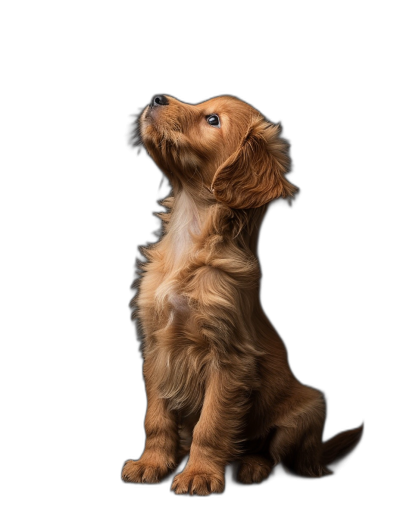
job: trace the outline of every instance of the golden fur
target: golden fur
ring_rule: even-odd
[[[325,399],[320,391],[303,385],[296,379],[289,368],[285,346],[262,310],[259,299],[260,268],[257,256],[257,239],[260,226],[268,202],[279,197],[292,197],[297,190],[285,177],[290,165],[287,142],[280,137],[280,125],[273,124],[252,107],[235,97],[223,96],[195,105],[185,104],[172,97],[157,96],[141,115],[139,122],[139,140],[170,181],[173,192],[163,203],[168,211],[160,214],[163,224],[163,235],[157,243],[142,250],[145,257],[133,304],[141,333],[148,407],[145,420],[146,444],[142,457],[137,461],[127,460],[122,471],[123,480],[134,482],[157,482],[176,467],[181,457],[190,450],[190,457],[183,472],[175,476],[172,486],[176,493],[207,494],[224,490],[224,467],[231,460],[239,461],[238,479],[244,483],[258,482],[266,478],[274,465],[281,461],[299,474],[318,477],[330,472],[325,465],[351,449],[361,437],[361,428],[342,433],[326,443],[321,443],[325,414]],[[219,116],[220,128],[209,124],[208,116]]]

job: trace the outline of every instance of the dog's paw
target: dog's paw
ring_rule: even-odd
[[[171,490],[174,490],[176,494],[195,494],[203,496],[213,493],[220,493],[224,491],[225,483],[224,476],[208,472],[184,470],[182,473],[176,475],[171,486]]]
[[[237,479],[242,483],[246,484],[259,483],[264,480],[269,476],[273,466],[271,462],[265,458],[260,456],[255,455],[253,456],[245,456],[242,461],[239,468],[238,473]]]
[[[173,470],[174,466],[170,463],[163,463],[157,460],[142,458],[137,461],[131,460],[126,461],[123,467],[121,475],[123,481],[135,483],[158,483]]]

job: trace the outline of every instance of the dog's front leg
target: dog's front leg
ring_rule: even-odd
[[[174,412],[169,411],[165,399],[159,397],[156,389],[147,380],[146,387],[148,404],[145,421],[146,442],[144,451],[140,459],[136,461],[128,460],[124,465],[122,472],[122,479],[127,482],[157,483],[177,466],[177,459],[179,439],[177,423]]]
[[[173,479],[172,488],[177,494],[185,493],[203,495],[223,492],[225,484],[225,466],[229,460],[236,452],[235,443],[246,407],[244,400],[240,398],[244,396],[243,390],[239,389],[232,376],[225,369],[218,369],[211,374],[208,380],[202,410],[199,420],[194,429],[189,459],[184,470]]]

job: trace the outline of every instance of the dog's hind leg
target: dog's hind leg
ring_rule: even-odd
[[[273,460],[269,457],[259,454],[245,454],[240,461],[237,477],[238,481],[245,484],[259,483],[268,478],[274,466]]]
[[[322,435],[326,413],[325,400],[321,392],[311,388],[304,387],[302,395],[307,397],[307,401],[298,403],[297,407],[293,409],[293,413],[285,415],[278,423],[275,434],[270,443],[269,451],[275,464],[281,461],[290,469],[299,475],[311,477],[319,477],[333,473],[324,466],[322,455]]]

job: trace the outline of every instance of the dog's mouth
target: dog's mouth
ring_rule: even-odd
[[[176,147],[178,147],[184,134],[184,128],[182,123],[185,119],[184,115],[176,113],[172,114],[165,111],[168,110],[158,106],[154,106],[150,104],[144,110],[139,120],[139,130],[142,141],[145,145],[149,142],[157,145],[161,142],[171,143]]]
[[[155,117],[151,110],[153,110],[150,105],[147,105],[143,111],[142,114],[139,119],[143,124],[143,125],[150,124],[156,122]]]
[[[196,120],[196,113],[190,105],[183,103],[170,96],[155,95],[145,109],[142,117],[143,125],[147,124],[153,126],[162,134],[168,136],[169,131],[173,135],[176,133],[185,133]]]
[[[159,109],[158,107],[154,107],[150,104],[146,107],[144,115],[144,119],[147,120],[154,122],[158,121],[157,120],[157,116],[159,115]]]

